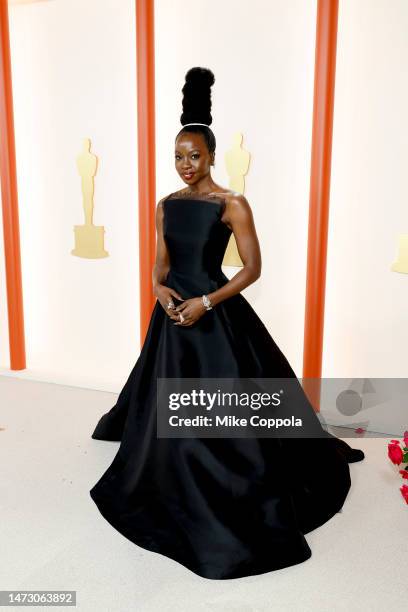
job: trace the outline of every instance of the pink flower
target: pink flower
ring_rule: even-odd
[[[395,441],[391,441],[391,442],[388,446],[388,456],[392,462],[392,463],[397,465],[401,464],[403,457],[403,452],[398,442],[398,440],[396,444]]]
[[[404,432],[404,437],[403,435],[404,443],[404,444],[407,448],[408,446],[408,430]]]
[[[401,493],[407,504],[408,504],[408,485],[405,484],[400,487],[400,489]]]
[[[402,470],[399,470],[399,472],[402,476],[402,478],[407,479],[408,479],[408,470],[406,469]]]
[[[360,427],[359,426],[356,430],[355,428],[355,433],[358,433],[359,434],[364,432],[366,430]]]

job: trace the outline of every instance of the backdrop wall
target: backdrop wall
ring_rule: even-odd
[[[119,391],[140,351],[139,322],[135,45],[134,0],[57,0],[10,8],[10,22],[28,370],[13,375]],[[213,91],[213,127],[217,140],[214,180],[228,187],[223,157],[236,130],[244,132],[244,146],[252,155],[245,193],[252,206],[262,251],[263,269],[261,279],[243,291],[300,377],[302,373],[303,332],[315,40],[316,3],[301,0],[207,1],[186,5],[179,0],[156,0],[157,199],[183,186],[174,169],[174,138],[180,127],[181,91],[186,71],[195,64],[210,67],[217,77]],[[389,270],[396,254],[398,233],[408,233],[407,187],[404,180],[406,128],[402,120],[407,103],[408,87],[402,80],[408,48],[408,7],[403,0],[342,1],[340,5],[329,236],[323,376],[406,376],[408,278]],[[87,136],[100,163],[95,183],[95,224],[106,226],[105,245],[111,256],[98,261],[73,258],[73,225],[83,223],[80,179],[74,162]],[[3,252],[0,256],[0,365],[4,374],[9,366]],[[224,268],[229,277],[237,270]]]

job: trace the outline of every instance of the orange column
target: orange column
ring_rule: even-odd
[[[11,67],[8,13],[8,0],[0,0],[0,163],[3,227],[7,299],[10,357],[10,366],[13,371],[26,368],[23,305],[20,249],[19,222],[14,127]]]
[[[303,369],[303,377],[316,380],[303,381],[305,389],[316,411],[320,410],[320,383],[322,364],[327,247],[330,187],[334,99],[338,16],[338,0],[317,0],[317,11],[314,92],[310,189],[307,259]]]
[[[138,174],[139,240],[140,298],[140,338],[143,345],[155,300],[152,289],[152,269],[155,258],[155,241],[156,237],[155,222],[156,197],[155,192],[155,78],[154,43],[154,0],[136,0],[136,55],[137,77]]]

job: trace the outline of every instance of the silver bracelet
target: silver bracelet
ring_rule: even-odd
[[[203,304],[206,309],[207,310],[211,310],[213,307],[210,300],[206,294],[202,295],[202,300]]]

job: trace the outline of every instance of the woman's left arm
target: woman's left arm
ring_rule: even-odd
[[[213,292],[208,294],[208,296],[214,306],[220,302],[238,293],[254,282],[260,277],[262,264],[261,257],[261,253],[251,208],[245,196],[239,194],[235,195],[231,195],[226,198],[226,205],[223,220],[228,222],[234,234],[237,246],[238,252],[243,263],[243,268],[232,277],[225,285]]]

